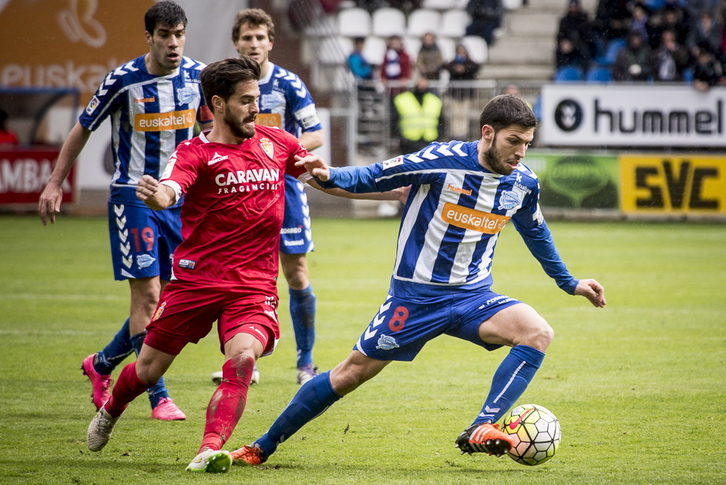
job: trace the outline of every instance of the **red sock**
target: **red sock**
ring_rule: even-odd
[[[113,388],[111,397],[103,408],[113,417],[117,417],[121,415],[131,401],[148,389],[151,385],[143,382],[139,379],[135,368],[136,362],[132,362],[123,368],[117,381]]]
[[[246,403],[249,386],[255,362],[254,357],[245,359],[239,358],[227,360],[222,367],[223,379],[211,399],[206,412],[206,422],[203,439],[200,449],[208,448],[219,450],[230,437],[243,413]]]

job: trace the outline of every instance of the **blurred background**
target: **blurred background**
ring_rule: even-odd
[[[238,9],[261,7],[274,17],[277,32],[271,61],[300,75],[312,93],[325,129],[325,145],[317,151],[334,166],[362,165],[395,157],[404,146],[394,96],[406,91],[430,92],[442,100],[437,140],[477,140],[480,136],[478,120],[482,108],[491,97],[508,92],[527,100],[541,123],[524,162],[540,176],[542,209],[549,218],[691,220],[726,221],[726,78],[724,74],[724,1],[712,0],[178,0],[189,18],[185,55],[206,62],[237,55],[231,41],[232,22]],[[96,0],[0,0],[0,119],[0,212],[34,211],[60,147],[74,122],[108,71],[148,51],[144,38],[143,16],[154,0],[103,2]],[[112,168],[109,125],[96,130],[66,183],[64,210],[77,214],[104,214]],[[312,216],[368,218],[396,216],[400,207],[390,203],[333,199],[309,192]]]

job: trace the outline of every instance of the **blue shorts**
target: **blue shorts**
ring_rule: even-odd
[[[469,341],[490,350],[494,350],[502,346],[484,343],[479,337],[478,330],[480,325],[501,310],[520,302],[515,299],[486,290],[450,294],[445,296],[415,299],[405,299],[389,296],[353,348],[369,357],[379,360],[412,361],[427,342],[443,334]]]
[[[171,256],[181,241],[181,206],[159,211],[155,211],[144,205],[108,201],[108,219],[112,261],[115,279],[120,280],[158,276],[163,280],[170,280],[172,268]]]
[[[314,250],[311,231],[310,215],[308,203],[303,183],[291,176],[285,174],[285,206],[283,223],[281,231],[280,248],[280,252],[287,254],[303,254],[308,253]]]

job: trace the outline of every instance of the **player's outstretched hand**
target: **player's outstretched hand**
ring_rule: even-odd
[[[604,307],[606,303],[604,291],[604,287],[594,279],[584,279],[579,281],[574,293],[576,295],[584,296],[596,307],[600,308]]]
[[[330,176],[330,167],[325,163],[323,159],[316,155],[313,154],[303,157],[296,156],[296,166],[304,166],[307,171],[313,176],[324,182],[328,181]]]

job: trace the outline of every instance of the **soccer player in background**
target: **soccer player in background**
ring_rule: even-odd
[[[83,360],[81,368],[92,384],[92,401],[98,410],[108,398],[112,382],[111,373],[130,353],[140,351],[146,329],[158,302],[159,294],[171,277],[171,255],[181,240],[180,201],[163,212],[152,211],[136,198],[135,191],[138,182],[144,174],[160,176],[176,146],[182,141],[192,138],[197,120],[203,128],[211,125],[212,117],[204,102],[198,76],[205,65],[183,55],[186,37],[187,18],[183,9],[172,1],[162,1],[151,7],[145,14],[145,35],[150,52],[116,68],[107,75],[66,139],[52,173],[39,201],[39,214],[44,226],[48,218],[52,224],[61,207],[62,193],[61,186],[92,133],[107,117],[111,118],[113,155],[115,166],[108,204],[108,216],[112,258],[115,280],[127,280],[130,288],[130,315],[111,342],[101,351],[90,355]],[[169,397],[164,381],[160,379],[157,385],[148,390],[153,419],[180,420],[186,417]]]
[[[235,461],[256,466],[267,460],[280,444],[338,400],[381,372],[391,361],[412,361],[427,341],[444,334],[466,340],[491,351],[503,346],[512,347],[493,376],[489,392],[478,416],[454,441],[463,453],[483,452],[501,457],[512,446],[511,439],[495,424],[521,396],[539,368],[553,336],[553,329],[532,307],[513,298],[493,292],[491,269],[495,246],[501,230],[511,220],[530,251],[550,277],[567,293],[584,296],[596,307],[606,306],[603,286],[593,279],[575,280],[561,260],[539,206],[539,185],[535,174],[520,162],[532,140],[537,122],[530,108],[518,97],[504,94],[491,99],[480,115],[480,140],[471,142],[432,143],[424,151],[401,156],[365,167],[330,168],[317,156],[300,161],[324,187],[337,187],[353,192],[373,192],[411,185],[399,231],[397,253],[388,296],[346,359],[329,372],[321,373],[302,387],[264,435],[253,443],[231,453]]]
[[[261,68],[259,113],[256,123],[260,125],[276,126],[296,136],[309,152],[323,145],[323,132],[313,99],[305,84],[297,75],[274,64],[269,59],[275,37],[275,26],[270,16],[262,9],[244,9],[236,15],[232,31],[232,38],[235,48],[240,55],[251,57],[260,63]],[[311,233],[310,215],[303,183],[291,176],[285,175],[285,215],[281,232],[280,257],[282,271],[289,287],[290,313],[296,342],[297,360],[297,380],[301,385],[316,375],[313,357],[313,349],[315,338],[316,297],[311,286],[306,255],[314,249]],[[255,381],[259,380],[259,373],[255,373]]]
[[[148,174],[139,179],[136,196],[152,209],[159,211],[172,206],[185,194],[182,216],[184,238],[175,252],[172,281],[164,288],[137,361],[124,367],[109,399],[88,426],[87,443],[90,451],[100,451],[110,439],[114,425],[129,403],[158,380],[188,343],[196,343],[210,332],[215,321],[220,342],[225,358],[222,381],[213,394],[207,409],[205,430],[197,455],[187,467],[188,471],[227,472],[231,463],[230,453],[221,449],[234,430],[244,411],[256,359],[273,351],[279,338],[277,281],[279,258],[279,242],[284,210],[285,174],[299,176],[316,185],[303,166],[296,166],[296,160],[309,154],[294,136],[277,128],[257,125],[260,66],[254,59],[243,56],[211,63],[200,73],[204,95],[215,116],[215,128],[179,145],[159,182]],[[396,192],[379,196],[383,199],[399,198]]]

